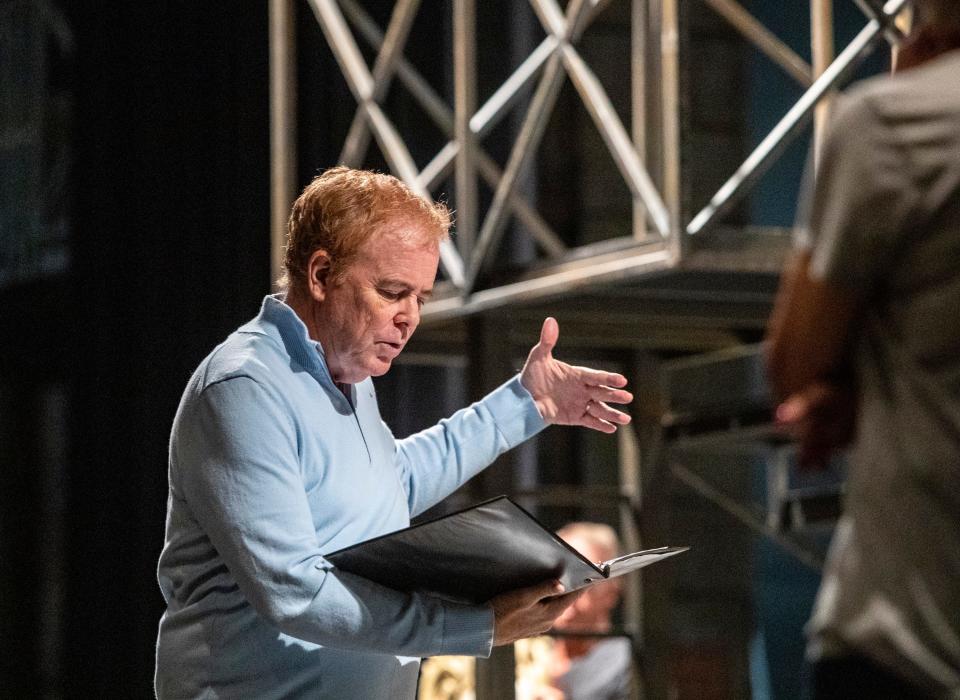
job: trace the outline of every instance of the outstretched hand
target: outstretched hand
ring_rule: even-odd
[[[616,432],[617,425],[627,425],[630,421],[629,415],[611,407],[609,403],[628,404],[633,398],[632,394],[622,388],[627,384],[626,378],[620,374],[569,365],[554,358],[552,352],[559,336],[559,326],[555,319],[547,318],[544,322],[538,344],[531,349],[521,374],[520,381],[531,394],[542,417],[549,424],[582,426],[608,433]]]

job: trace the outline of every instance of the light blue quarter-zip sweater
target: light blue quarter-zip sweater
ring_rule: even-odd
[[[408,526],[411,517],[430,507],[489,464],[494,458],[545,427],[531,397],[516,377],[483,399],[434,427],[402,440],[396,441],[380,417],[371,379],[350,387],[349,399],[334,385],[324,362],[322,348],[308,337],[306,327],[280,297],[267,296],[258,317],[232,334],[202,362],[189,381],[174,423],[170,446],[168,514],[157,576],[168,607],[160,620],[155,688],[159,698],[414,698],[420,657],[439,654],[489,655],[494,620],[489,606],[465,606],[422,595],[397,592],[334,568],[323,555],[357,542]]]

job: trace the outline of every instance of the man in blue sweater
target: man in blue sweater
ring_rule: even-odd
[[[630,418],[608,404],[630,402],[622,375],[569,366],[551,356],[560,330],[549,318],[521,373],[483,399],[424,432],[396,441],[380,418],[371,377],[384,374],[418,327],[420,308],[431,292],[450,219],[445,207],[423,201],[392,176],[337,167],[314,179],[294,205],[289,224],[284,294],[265,297],[259,316],[233,333],[202,362],[189,381],[175,419],[170,444],[168,515],[158,575],[167,608],[160,622],[157,650],[156,691],[159,698],[414,698],[420,657],[441,654],[489,655],[491,647],[545,631],[572,600],[555,581],[505,594],[481,606],[462,605],[421,594],[395,591],[332,567],[323,554],[403,527],[508,450],[552,423],[583,426],[611,433]]]

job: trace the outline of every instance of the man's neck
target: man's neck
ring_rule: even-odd
[[[286,294],[284,301],[296,314],[305,325],[310,339],[316,341],[320,342],[318,320],[316,317],[316,310],[315,306],[310,299],[306,297],[298,290],[291,287]]]
[[[318,316],[319,305],[294,288],[290,288],[286,295],[284,301],[296,314],[307,328],[308,335],[311,340],[322,343],[322,337],[320,331],[321,322]],[[351,399],[351,384],[333,380],[336,386],[347,399]],[[327,360],[328,371],[333,371]]]

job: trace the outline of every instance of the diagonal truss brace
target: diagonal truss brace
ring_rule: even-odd
[[[359,107],[343,154],[359,160],[372,132],[392,170],[418,192],[425,195],[457,167],[458,191],[464,178],[483,177],[494,189],[494,201],[472,246],[459,251],[449,246],[442,259],[447,275],[465,296],[472,296],[478,273],[496,251],[509,215],[516,214],[550,257],[562,255],[566,249],[538,214],[516,191],[520,175],[538,145],[564,78],[569,76],[610,151],[635,200],[635,210],[675,246],[681,246],[675,233],[680,223],[676,205],[668,211],[596,77],[572,46],[603,2],[599,0],[571,0],[563,13],[556,0],[528,0],[547,32],[547,37],[482,107],[475,110],[471,93],[460,93],[452,110],[401,55],[419,0],[399,0],[385,36],[352,0],[321,0],[309,0]],[[691,235],[712,226],[760,177],[808,121],[825,96],[845,78],[880,35],[894,42],[903,36],[892,21],[909,0],[854,0],[872,19],[843,52],[813,82],[809,82],[820,67],[811,68],[757,22],[734,0],[704,0],[802,85],[810,85],[802,97],[683,231]],[[450,140],[420,172],[380,104],[394,75],[401,80]],[[478,144],[529,87],[537,86],[503,173]],[[667,74],[665,66],[663,94],[664,190],[675,205],[670,158],[674,141],[667,137],[676,103],[670,98],[676,77]],[[340,13],[340,6],[378,54],[372,72],[365,65]],[[673,39],[666,19],[676,0],[664,0],[661,9],[661,55],[666,67]],[[471,9],[475,0],[453,0],[459,23],[458,37],[469,31],[474,20]],[[459,54],[458,79],[470,76],[473,68],[469,52]]]
[[[543,70],[540,80],[509,157],[503,178],[498,186],[468,263],[465,292],[471,291],[483,266],[495,251],[506,225],[506,199],[515,187],[523,170],[539,143],[565,77],[565,73],[569,73],[634,196],[642,200],[656,228],[663,237],[669,236],[671,230],[669,213],[645,169],[624,127],[595,76],[581,59],[572,45],[586,27],[600,4],[589,0],[571,0],[564,16],[555,0],[531,0],[531,4],[548,34],[557,43]]]
[[[387,94],[396,70],[397,61],[401,56],[421,0],[398,0],[391,17],[387,33],[382,42],[372,70],[373,91],[371,97],[375,102],[380,103]],[[340,163],[354,167],[358,166],[369,144],[369,134],[363,108],[358,107],[346,139],[340,158]]]
[[[849,76],[875,42],[889,34],[888,27],[892,26],[895,18],[910,0],[889,0],[883,7],[883,16],[873,18],[804,93],[800,99],[767,135],[737,170],[721,187],[706,206],[686,226],[686,234],[696,234],[706,229],[738,202],[742,197],[759,179],[811,119],[814,108],[828,92]]]
[[[518,80],[508,80],[469,121],[475,137],[482,137],[493,127],[512,105],[539,70],[545,57],[541,47],[530,56],[514,75]],[[395,67],[397,77],[407,88],[436,126],[450,138],[454,137],[454,114],[445,102],[410,64],[400,56]],[[530,204],[518,194],[510,193],[509,206],[549,257],[558,257],[566,251],[566,246]],[[432,191],[451,171],[460,145],[455,139],[447,143],[421,172],[418,179],[422,189]],[[354,0],[340,0],[344,13],[367,43],[379,50],[384,45],[384,35],[373,21]],[[503,174],[493,159],[478,147],[475,152],[479,174],[494,189]]]
[[[392,123],[382,110],[376,99],[376,83],[365,63],[335,0],[308,0],[340,67],[349,88],[363,111],[366,120],[391,170],[419,195],[429,199],[431,195],[419,184],[417,168],[406,146]],[[441,244],[440,255],[441,264],[451,282],[458,287],[463,287],[464,281],[462,257],[448,239]],[[383,61],[389,65],[395,61]]]
[[[549,35],[480,109],[473,113],[472,94],[460,88],[453,113],[401,56],[418,1],[402,0],[396,6],[385,38],[353,0],[343,0],[342,5],[362,34],[379,50],[372,74],[365,65],[335,0],[309,0],[359,107],[342,154],[345,162],[354,163],[362,157],[371,130],[392,170],[419,193],[424,195],[457,165],[458,215],[470,240],[475,204],[475,186],[462,184],[475,176],[473,168],[494,187],[494,199],[477,240],[462,250],[469,255],[467,271],[451,245],[441,259],[452,282],[467,294],[472,290],[480,270],[497,248],[509,214],[515,212],[549,255],[558,256],[566,249],[546,223],[515,191],[522,170],[537,147],[565,75],[569,74],[636,200],[642,201],[657,230],[665,237],[671,230],[669,213],[599,82],[570,44],[577,39],[604,2],[600,0],[571,0],[564,15],[555,0],[530,0]],[[395,74],[404,81],[438,125],[454,137],[419,174],[403,142],[379,105]],[[539,74],[540,80],[503,174],[477,143],[515,103],[521,93]],[[456,0],[455,17],[459,23],[457,42],[475,31],[471,0]],[[472,59],[461,46],[455,56],[458,84],[471,77]],[[455,274],[459,262],[461,275]]]
[[[745,38],[766,55],[802,86],[809,87],[813,80],[813,72],[810,65],[800,57],[787,45],[755,18],[736,0],[705,0],[703,1],[722,17]]]

